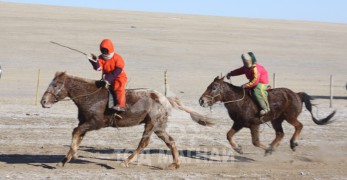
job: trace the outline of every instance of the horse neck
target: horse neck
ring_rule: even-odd
[[[243,89],[239,87],[237,87],[231,84],[225,82],[223,85],[223,97],[222,101],[225,102],[231,102],[235,101],[237,102],[234,102],[234,104],[243,101],[240,99],[245,98],[243,93],[245,93]],[[241,100],[239,101],[238,101],[235,100]]]
[[[96,86],[90,82],[87,81],[81,78],[68,76],[65,83],[65,87],[67,88],[68,93],[68,97],[71,98],[77,105],[78,98],[75,97],[77,97],[85,95],[91,92],[96,90]]]

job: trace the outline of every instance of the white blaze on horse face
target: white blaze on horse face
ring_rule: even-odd
[[[41,100],[41,104],[43,108],[48,108],[52,107],[54,103],[58,102],[59,99],[56,98],[61,96],[60,94],[61,92],[64,88],[64,83],[58,84],[54,81],[52,81],[49,85]]]

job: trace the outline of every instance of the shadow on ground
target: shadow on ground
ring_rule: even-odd
[[[212,162],[252,162],[256,160],[249,158],[228,153],[221,151],[213,152],[215,151],[195,150],[179,150],[179,155],[182,157]],[[129,155],[133,153],[136,149],[96,149],[92,147],[81,147],[80,151],[92,152],[90,153],[109,154],[125,154]],[[172,154],[170,150],[160,149],[146,149],[141,152],[141,155],[145,154],[146,155],[150,155],[155,154],[172,156],[170,155]]]
[[[54,164],[61,162],[65,155],[36,155],[14,154],[2,154],[0,157],[0,162],[8,164],[25,164],[48,169],[55,169],[58,167]],[[214,162],[218,163],[225,162],[223,163],[234,162],[252,162],[256,160],[242,156],[232,155],[219,152],[204,151],[190,150],[180,150],[179,153],[181,157],[189,158],[209,162]],[[95,164],[104,168],[109,169],[115,169],[107,164],[97,162],[93,162],[92,159],[98,160],[122,162],[125,159],[115,159],[97,158],[97,154],[95,157],[85,157],[81,156],[76,160],[71,160],[70,164]],[[126,156],[129,155],[135,151],[134,149],[96,149],[92,147],[81,147],[79,151],[83,151],[98,154],[122,154]],[[166,155],[171,156],[171,150],[155,149],[149,149],[141,152],[141,154],[156,155]]]

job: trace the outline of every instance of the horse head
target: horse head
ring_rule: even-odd
[[[223,96],[223,89],[222,85],[224,82],[225,75],[224,77],[219,78],[219,76],[217,76],[212,83],[208,86],[206,90],[202,95],[199,100],[200,105],[203,107],[211,106],[217,102],[222,100]]]
[[[43,108],[48,108],[52,107],[53,104],[67,97],[68,93],[68,92],[65,86],[65,82],[68,75],[64,72],[57,72],[55,75],[54,79],[52,80],[47,89],[43,95],[40,102]]]

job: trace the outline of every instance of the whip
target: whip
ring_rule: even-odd
[[[61,44],[53,41],[50,41],[50,43],[63,47],[67,48],[74,51],[82,54],[87,56],[87,53],[81,51],[67,46]]]

